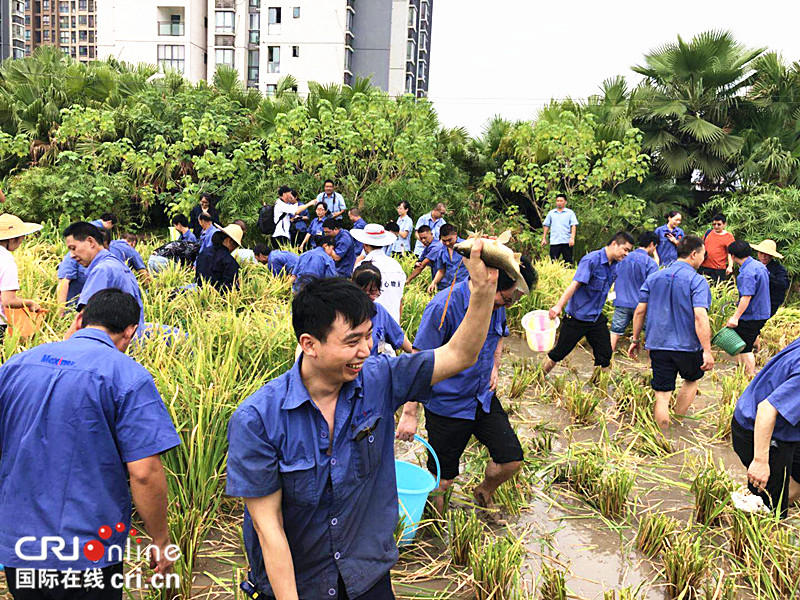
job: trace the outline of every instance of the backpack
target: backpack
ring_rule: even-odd
[[[153,254],[159,256],[173,260],[185,265],[192,264],[195,262],[199,251],[199,243],[180,241],[172,241],[154,250]]]
[[[271,205],[264,205],[259,211],[259,215],[257,225],[262,234],[269,236],[273,234],[276,228],[276,225],[274,217],[274,205],[270,204]]]

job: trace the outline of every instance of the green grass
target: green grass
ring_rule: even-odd
[[[684,530],[675,534],[668,542],[663,553],[663,564],[667,585],[666,589],[668,598],[678,600],[701,600],[703,582],[712,563],[712,555],[702,546],[702,537],[689,530]]]
[[[448,512],[448,527],[450,543],[450,552],[454,565],[465,566],[469,563],[469,556],[473,548],[481,547],[486,528],[474,512],[461,509],[453,509]]]
[[[565,581],[566,575],[564,570],[559,568],[551,566],[543,562],[541,569],[541,580],[539,586],[539,595],[542,600],[566,600],[568,592]]]
[[[524,558],[525,551],[520,538],[509,533],[501,537],[485,540],[483,545],[471,548],[468,562],[473,574],[473,586],[476,600],[510,600],[517,597],[520,592],[520,571]]]
[[[668,541],[679,528],[679,522],[674,518],[659,512],[648,512],[641,515],[638,528],[636,540],[636,546],[642,553],[651,558],[659,556],[664,549]]]

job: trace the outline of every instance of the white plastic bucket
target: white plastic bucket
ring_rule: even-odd
[[[522,326],[525,331],[527,343],[532,351],[537,352],[547,352],[551,350],[555,344],[557,330],[560,324],[560,318],[550,320],[548,311],[540,310],[527,313],[523,317],[522,322]]]

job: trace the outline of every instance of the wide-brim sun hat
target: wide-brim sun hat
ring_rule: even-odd
[[[750,244],[750,247],[758,252],[761,252],[780,259],[785,257],[777,251],[777,247],[776,242],[770,239],[765,239],[759,244]]]
[[[379,224],[371,224],[366,225],[364,229],[354,229],[350,231],[352,237],[359,242],[374,247],[381,247],[391,245],[397,240],[397,236],[393,233],[385,230],[383,226]]]
[[[19,217],[7,213],[0,215],[0,240],[7,240],[34,233],[42,229],[43,225],[35,223],[30,223],[22,221]]]
[[[224,233],[229,237],[240,247],[242,246],[242,242],[243,232],[240,226],[235,224],[231,224],[226,227],[219,230]]]

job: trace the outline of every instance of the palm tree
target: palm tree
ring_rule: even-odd
[[[711,31],[700,34],[687,43],[679,36],[677,42],[661,46],[645,56],[645,65],[632,67],[633,71],[644,76],[645,80],[634,92],[634,122],[644,133],[644,147],[650,151],[658,168],[670,177],[687,179],[695,169],[701,172],[707,185],[719,189],[730,185],[743,142],[743,138],[735,133],[731,114],[745,101],[744,92],[755,80],[754,60],[764,52],[765,48],[749,49],[736,42],[730,32]]]

